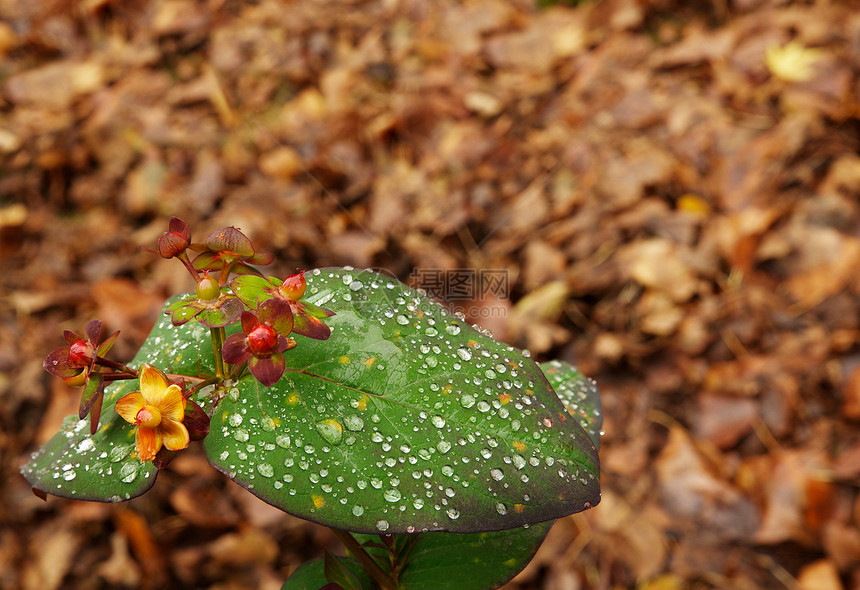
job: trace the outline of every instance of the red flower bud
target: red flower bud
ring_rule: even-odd
[[[83,340],[78,340],[69,346],[69,352],[68,357],[71,365],[81,367],[88,367],[92,362],[95,350],[92,344]]]
[[[248,344],[253,353],[258,354],[264,354],[273,352],[278,343],[278,336],[274,329],[264,324],[260,324],[253,329],[247,336]]]
[[[307,283],[303,276],[304,271],[299,271],[301,272],[289,276],[285,279],[280,287],[280,292],[289,299],[294,302],[302,298],[306,289]]]

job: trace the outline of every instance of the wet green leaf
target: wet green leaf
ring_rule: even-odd
[[[216,409],[205,446],[211,463],[257,496],[286,511],[315,522],[352,531],[398,533],[439,530],[473,532],[507,529],[558,518],[590,507],[599,501],[598,464],[595,446],[554,393],[540,368],[526,355],[471,328],[442,307],[395,280],[366,270],[326,269],[308,272],[307,300],[337,313],[326,321],[333,333],[325,342],[300,337],[298,346],[286,353],[287,369],[280,381],[268,389],[245,375]]]
[[[580,424],[590,437],[595,447],[599,450],[600,436],[603,420],[599,391],[596,383],[591,379],[581,374],[576,368],[569,364],[561,361],[553,360],[540,365],[551,386],[568,411]]]

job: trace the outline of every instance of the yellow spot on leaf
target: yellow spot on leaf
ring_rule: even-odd
[[[498,396],[498,398],[502,405],[509,403],[511,398],[509,394],[503,393]]]
[[[477,346],[477,342],[475,340],[471,339],[467,341],[467,346],[471,348],[475,348]]]
[[[356,405],[357,409],[361,410],[362,411],[366,410],[367,406],[367,396],[362,396],[362,397],[358,399]]]
[[[514,511],[517,513],[522,513],[524,509],[524,505],[522,504],[514,504]]]
[[[312,495],[312,499],[315,506],[318,509],[322,508],[325,504],[325,500],[322,496],[316,495]]]
[[[441,391],[444,394],[450,394],[453,389],[452,384],[448,384],[444,386],[443,387]]]
[[[513,567],[517,565],[517,559],[513,558],[511,558],[507,560],[503,563],[508,567]]]
[[[513,446],[516,451],[521,453],[525,451],[527,447],[524,442],[518,441],[513,441]]]
[[[368,367],[368,368],[373,366],[373,364],[377,361],[376,357],[371,357],[367,359],[366,359],[363,364]]]
[[[290,393],[286,401],[287,405],[295,405],[300,401],[300,397],[297,392],[294,392]]]
[[[350,362],[350,358],[348,356],[344,355],[340,357],[339,358],[339,362],[342,364],[347,364]]]

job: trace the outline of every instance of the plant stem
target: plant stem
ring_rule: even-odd
[[[97,356],[95,362],[95,364],[109,368],[132,376],[133,377],[138,377],[138,371],[123,364],[103,357]]]
[[[216,376],[219,380],[223,380],[226,376],[222,352],[225,336],[224,327],[220,328],[210,328],[210,332],[212,340],[215,364],[215,370]]]
[[[394,579],[387,573],[382,568],[377,561],[372,558],[360,545],[356,539],[349,532],[333,528],[331,529],[353,556],[360,562],[362,566],[380,587],[383,590],[396,590],[397,585]]]

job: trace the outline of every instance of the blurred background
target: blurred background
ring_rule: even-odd
[[[860,589],[860,299],[860,79],[860,3],[817,0],[795,3],[776,0],[593,0],[575,5],[527,0],[140,0],[0,0],[0,523],[0,587],[12,589],[168,588],[277,588],[301,562],[339,544],[326,529],[288,516],[264,504],[208,467],[199,446],[179,457],[146,495],[121,505],[35,498],[17,468],[77,408],[78,394],[41,370],[42,359],[62,342],[62,329],[80,330],[93,317],[122,332],[112,358],[130,360],[170,294],[193,287],[184,269],[138,248],[153,247],[172,214],[189,221],[196,242],[220,227],[235,225],[276,258],[271,274],[327,265],[375,266],[417,286],[440,271],[487,270],[506,272],[506,288],[482,291],[455,303],[500,339],[530,350],[538,360],[565,359],[599,382],[606,429],[601,449],[603,500],[597,508],[558,522],[530,566],[505,588],[513,590],[760,588]]]

